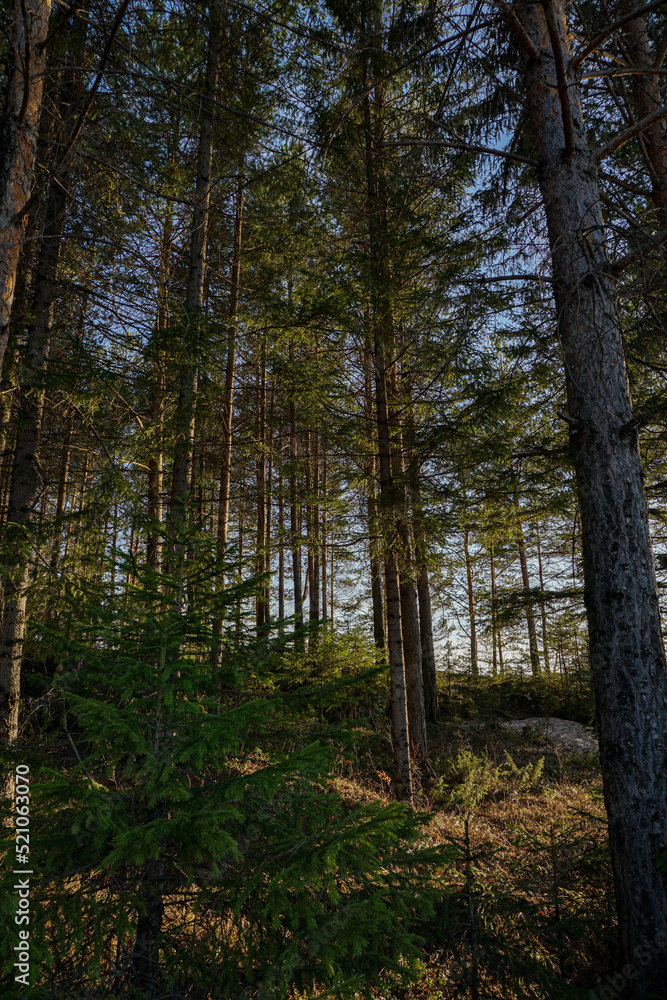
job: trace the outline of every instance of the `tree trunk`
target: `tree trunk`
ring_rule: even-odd
[[[17,735],[20,676],[29,575],[33,513],[37,504],[39,488],[46,489],[45,476],[39,460],[39,456],[44,398],[44,381],[50,348],[53,310],[69,183],[68,158],[60,160],[49,188],[41,246],[34,280],[34,319],[28,331],[23,384],[18,396],[18,419],[5,531],[15,557],[7,572],[0,652],[0,736],[12,742]],[[73,71],[68,70],[64,78],[60,102],[61,117],[64,122],[76,97]],[[60,143],[55,143],[54,154],[57,160],[61,156]],[[0,338],[3,333],[0,323]]]
[[[322,470],[322,501],[321,524],[321,590],[322,598],[321,602],[322,612],[322,620],[326,623],[327,615],[327,509],[326,505],[327,489],[327,477],[328,473],[326,448],[323,439]]]
[[[16,556],[5,583],[5,599],[0,657],[0,735],[11,742],[17,737],[19,682],[25,624],[25,615],[30,562],[30,525],[40,489],[46,486],[39,458],[41,418],[44,404],[44,389],[43,382],[48,360],[55,284],[62,235],[62,217],[65,207],[65,188],[60,184],[54,184],[50,192],[47,220],[36,278],[35,299],[35,319],[28,335],[25,382],[19,395],[18,408],[18,426],[7,513],[7,529],[12,525],[13,550]]]
[[[256,548],[255,573],[260,578],[266,570],[265,560],[266,526],[265,522],[266,510],[265,493],[266,483],[265,479],[266,471],[266,376],[265,349],[263,341],[260,348],[260,362],[257,375],[256,390],[257,398],[256,402],[257,422],[256,444],[258,451],[256,462]],[[256,597],[256,627],[259,635],[266,623],[264,592],[264,585],[263,580],[258,586]]]
[[[465,527],[464,534],[464,549],[467,579],[467,589],[469,613],[470,633],[471,667],[472,677],[479,677],[478,652],[478,647],[473,580],[472,563],[469,551],[469,529]]]
[[[630,65],[644,71],[632,76],[632,96],[634,103],[636,120],[640,120],[660,110],[663,105],[660,84],[660,75],[656,72],[654,48],[650,38],[645,15],[641,16],[623,27],[623,38]],[[651,194],[660,229],[667,229],[667,122],[664,117],[642,131],[638,138],[645,155],[651,179]],[[622,9],[628,13],[646,6],[642,0],[627,0]]]
[[[290,399],[290,521],[292,560],[294,614],[296,629],[300,628],[303,623],[301,552],[299,524],[298,496],[298,444],[296,420],[296,403],[293,390]],[[291,365],[294,363],[294,343],[290,341],[289,352]]]
[[[494,551],[494,547],[491,543],[490,552],[491,586],[491,612],[493,647],[493,661],[492,665],[493,677],[497,676],[499,666],[501,675],[503,673],[502,656],[502,649],[500,639],[500,629],[498,623],[498,605],[495,566]]]
[[[378,516],[376,490],[376,481],[377,463],[374,455],[369,453],[366,470],[367,476],[367,509],[371,588],[373,615],[374,641],[377,648],[384,651],[385,644],[384,613],[379,545],[380,541],[380,528]],[[375,437],[373,431],[375,420],[373,413],[373,395],[371,375],[372,349],[369,345],[364,353],[365,395],[366,415],[370,447],[375,448]]]
[[[218,563],[216,589],[225,588],[224,564],[228,540],[232,444],[232,427],[239,297],[240,289],[242,232],[244,196],[243,171],[244,160],[242,152],[239,156],[239,171],[237,183],[234,228],[234,240],[230,287],[229,312],[229,324],[227,334],[227,347],[222,415],[222,442],[217,524],[217,557]],[[221,654],[222,616],[220,612],[213,623],[212,666],[214,670],[219,668]]]
[[[313,474],[312,537],[312,564],[309,619],[315,624],[319,623],[320,616],[320,539],[319,510],[319,433],[316,429],[313,433]]]
[[[162,520],[162,497],[164,473],[163,466],[163,430],[166,384],[164,341],[169,322],[169,293],[173,220],[173,206],[169,203],[166,209],[160,252],[160,272],[158,284],[158,296],[155,328],[153,337],[152,382],[153,397],[150,414],[150,423],[152,432],[151,453],[148,464],[147,503],[149,517],[153,523],[148,529],[147,542],[147,566],[157,570],[160,563],[160,538],[158,525]]]
[[[267,472],[265,495],[265,506],[266,510],[265,523],[265,572],[269,575],[263,587],[264,621],[268,625],[271,619],[271,607],[270,603],[271,593],[272,549],[272,530],[273,484],[274,454],[273,420],[275,388],[272,386],[268,427],[267,431],[268,435]]]
[[[227,349],[222,419],[222,448],[220,486],[218,510],[218,558],[223,560],[227,542],[229,512],[232,439],[232,424],[236,347],[241,268],[241,248],[244,198],[243,171],[243,154],[239,158],[239,171],[236,198],[234,230],[234,242],[230,289],[229,314],[230,319],[227,337]]]
[[[189,268],[186,299],[184,341],[186,358],[181,367],[178,398],[175,419],[175,436],[171,502],[172,517],[183,517],[190,484],[194,440],[196,403],[198,387],[198,362],[204,319],[203,312],[207,234],[210,210],[213,143],[214,103],[218,85],[222,30],[222,0],[214,0],[210,15],[210,31],[204,94],[202,102],[202,121],[199,138],[195,195],[189,250]]]
[[[0,131],[0,373],[1,375],[7,342],[19,259],[24,241],[27,218],[26,208],[32,191],[38,139],[46,61],[46,45],[52,0],[16,0],[9,54],[9,76]]]
[[[389,287],[387,260],[387,240],[381,139],[373,130],[366,78],[366,62],[369,53],[364,50],[364,89],[367,93],[363,101],[371,282],[373,340],[373,357],[375,373],[375,393],[382,518],[387,616],[387,640],[390,668],[393,755],[395,793],[398,799],[413,804],[413,791],[405,668],[403,656],[400,585],[395,536],[395,513],[397,506],[391,459],[391,438],[388,407],[388,356],[393,340],[393,325],[386,293]],[[380,85],[374,88],[375,105],[379,112],[382,107],[382,94]],[[379,26],[376,20],[368,44],[379,43]]]
[[[517,522],[517,538],[524,594],[527,626],[528,631],[531,668],[532,676],[539,676],[541,672],[540,660],[536,634],[535,622],[530,589],[530,580],[528,570],[524,535],[520,515]],[[517,512],[519,511],[518,501],[515,496]]]
[[[281,436],[278,443],[278,561],[278,617],[281,633],[284,628],[283,624],[285,617],[285,550],[284,539],[285,533],[284,510],[284,487],[283,464],[283,445]]]
[[[541,549],[541,544],[539,530],[539,525],[536,525],[536,536],[538,560],[540,587],[542,593],[541,600],[541,615],[544,661],[546,673],[550,675],[550,663],[549,659],[546,606],[544,594],[544,586],[543,563]]]
[[[423,758],[427,756],[426,720],[422,668],[421,640],[417,593],[414,580],[414,563],[410,533],[407,519],[401,433],[397,430],[393,457],[394,493],[397,504],[395,508],[395,524],[400,545],[399,562],[401,613],[401,624],[411,745],[418,747]]]
[[[411,389],[408,388],[409,397],[408,422],[409,443],[408,462],[412,469],[409,485],[415,543],[415,559],[417,575],[417,584],[423,687],[426,719],[431,723],[437,722],[439,713],[436,666],[433,635],[432,614],[428,568],[428,553],[424,520],[420,476],[416,460],[415,447],[414,418],[412,406]]]
[[[523,0],[512,7],[535,51],[524,53],[527,95],[540,184],[548,226],[559,334],[565,362],[571,448],[581,512],[586,611],[600,738],[600,751],[622,947],[622,963],[632,963],[637,976],[625,985],[627,996],[639,1000],[663,992],[667,962],[667,875],[658,868],[657,857],[667,849],[667,674],[636,426],[632,411],[616,295],[607,256],[594,155],[586,139],[576,78],[570,68],[570,38],[561,1],[548,3],[546,10]],[[559,90],[569,107],[561,107]],[[559,88],[557,75],[566,77]]]

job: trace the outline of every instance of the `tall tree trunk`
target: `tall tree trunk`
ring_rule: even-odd
[[[240,287],[242,232],[244,195],[243,172],[243,154],[239,158],[239,172],[237,186],[234,228],[234,241],[230,288],[229,312],[223,405],[222,410],[222,446],[220,488],[218,510],[218,558],[223,558],[227,543],[229,511],[232,440],[232,423],[237,331],[238,327],[238,311]]]
[[[530,589],[530,582],[522,523],[519,515],[517,521],[517,539],[524,592],[526,620],[528,629],[531,670],[533,676],[540,676],[541,668],[536,633],[534,614]],[[519,511],[518,500],[515,496],[517,515]]]
[[[42,238],[34,282],[34,319],[28,331],[25,358],[25,372],[17,402],[18,420],[5,532],[14,557],[7,573],[0,648],[0,737],[12,742],[17,735],[21,660],[25,628],[25,616],[33,531],[33,514],[37,504],[39,487],[46,488],[45,476],[39,461],[39,455],[45,390],[44,383],[50,348],[54,301],[69,185],[69,158],[66,154],[72,109],[79,95],[76,69],[68,68],[63,76],[59,102],[59,112],[63,127],[53,149],[56,167],[49,187]],[[82,39],[77,35],[72,44],[73,65],[81,64],[76,58]],[[6,282],[8,271],[4,270],[0,282],[0,296],[9,286]],[[33,86],[26,77],[26,100],[30,103]],[[5,334],[8,324],[0,321],[0,340]],[[10,286],[12,295],[16,269],[14,263]],[[44,11],[41,7],[34,17],[44,17]],[[32,147],[29,143],[24,151],[27,157]],[[42,65],[39,61],[31,66]]]
[[[158,570],[160,562],[160,538],[158,524],[163,520],[162,499],[164,472],[163,467],[163,430],[166,384],[165,357],[164,343],[169,323],[169,293],[172,237],[173,231],[173,206],[169,202],[166,211],[160,250],[160,268],[156,317],[152,349],[152,389],[153,395],[150,416],[152,436],[147,488],[147,504],[149,517],[153,523],[147,533],[147,566]]]
[[[278,440],[278,560],[278,617],[281,633],[284,628],[283,624],[285,617],[285,547],[284,543],[285,531],[284,506],[283,446],[282,434]]]
[[[275,387],[272,387],[268,427],[268,441],[267,472],[265,496],[266,500],[265,535],[265,571],[270,574],[272,570],[272,548],[273,532],[272,523],[273,489],[274,451],[274,438],[273,434],[274,418],[274,407]],[[269,575],[264,585],[263,591],[264,613],[264,621],[268,625],[271,619],[270,603],[271,591],[271,579]]]
[[[218,562],[216,589],[225,588],[224,562],[228,541],[232,445],[232,427],[238,320],[238,312],[240,289],[242,233],[244,197],[243,169],[244,158],[242,152],[239,157],[234,226],[234,240],[230,287],[229,316],[222,415],[222,441],[217,523],[217,556]],[[222,615],[218,612],[213,624],[212,665],[214,670],[219,668],[221,655]]]
[[[0,123],[0,375],[8,340],[9,329],[18,265],[25,234],[27,219],[26,207],[32,193],[46,62],[46,41],[51,10],[51,0],[16,0],[8,59],[9,76],[2,119]]]
[[[600,738],[600,750],[622,949],[622,962],[633,963],[637,976],[624,987],[631,1000],[644,1000],[663,991],[667,964],[667,874],[659,869],[658,857],[667,850],[667,672],[635,417],[632,411],[616,295],[607,254],[594,155],[587,142],[576,79],[570,65],[570,40],[562,0],[547,0],[546,9],[523,0],[512,6],[529,44],[522,43],[527,98],[550,243],[558,327],[565,363],[571,448],[581,512],[586,611]],[[647,961],[636,962],[636,949],[641,949]]]
[[[319,433],[316,429],[313,433],[313,479],[312,532],[313,537],[312,546],[312,565],[309,618],[314,623],[318,623],[320,618],[320,535],[319,512]]]
[[[181,367],[178,398],[175,419],[175,436],[171,502],[171,516],[182,517],[191,479],[198,383],[198,361],[204,322],[203,314],[207,234],[210,210],[213,145],[214,103],[218,85],[222,30],[222,0],[214,0],[209,18],[210,30],[205,86],[202,104],[202,122],[199,136],[195,196],[190,240],[184,335],[185,359]]]
[[[290,523],[292,558],[293,593],[295,628],[300,628],[303,623],[301,556],[298,498],[298,444],[296,414],[296,401],[293,389],[290,398]],[[292,367],[294,363],[294,345],[291,339],[289,349],[290,360]]]
[[[395,522],[400,545],[399,558],[401,621],[410,735],[411,743],[419,747],[422,757],[427,756],[426,720],[422,668],[422,654],[417,592],[414,579],[415,567],[407,515],[402,450],[402,436],[399,429],[395,427],[395,446],[392,458],[394,481],[394,495],[398,502],[395,511]],[[398,407],[398,401],[394,396],[394,405]],[[391,421],[395,425],[395,418],[392,414]]]
[[[496,579],[494,549],[492,542],[490,549],[491,591],[491,612],[493,647],[493,661],[492,668],[494,678],[498,672],[498,667],[500,667],[500,673],[503,674],[502,657],[502,650],[500,640],[500,629],[498,623],[498,605]]]
[[[326,622],[327,616],[327,508],[326,504],[327,492],[327,477],[328,473],[327,462],[327,456],[325,440],[322,438],[322,488],[321,533],[321,590],[322,598],[321,602],[322,612],[322,620]]]
[[[472,562],[469,550],[469,530],[466,526],[464,530],[464,550],[467,580],[467,591],[469,612],[471,671],[473,677],[479,677],[478,650],[478,646],[473,579]]]
[[[256,503],[257,516],[255,572],[258,577],[263,575],[266,569],[265,559],[266,529],[266,501],[265,497],[266,481],[266,380],[265,346],[263,340],[260,349],[260,362],[257,376],[256,391],[257,430],[256,439],[258,454],[256,461],[256,488],[257,492]],[[266,623],[265,615],[264,582],[258,586],[256,597],[256,624],[258,635]]]
[[[408,388],[409,397],[408,424],[407,430],[409,439],[408,462],[412,471],[409,478],[410,496],[415,544],[415,559],[417,575],[417,589],[419,608],[419,620],[423,685],[426,719],[430,722],[437,722],[439,713],[436,664],[434,648],[432,614],[428,568],[428,554],[419,469],[417,464],[415,448],[415,432],[411,393],[411,388]]]
[[[642,71],[632,76],[632,94],[636,120],[641,120],[661,110],[663,104],[660,84],[661,76],[656,72],[654,47],[649,36],[646,16],[642,15],[623,27],[622,31],[624,44],[630,65]],[[667,122],[664,116],[641,132],[638,139],[646,158],[651,180],[651,194],[660,229],[667,229]],[[627,14],[646,6],[641,0],[627,0],[621,7]]]
[[[395,512],[398,506],[392,471],[392,451],[388,404],[389,358],[393,340],[393,325],[387,294],[389,286],[385,200],[384,196],[381,128],[373,129],[366,77],[366,62],[370,53],[364,49],[364,74],[363,85],[366,96],[363,100],[372,305],[373,351],[381,506],[383,514],[384,560],[387,612],[387,640],[390,669],[392,726],[392,743],[394,762],[394,785],[397,798],[412,804],[413,788],[405,668],[403,656],[400,585],[395,536]],[[366,42],[373,50],[379,42],[379,20],[375,11],[372,29]],[[381,87],[377,84],[374,88],[375,107],[380,111],[383,102]]]
[[[367,511],[372,604],[373,614],[374,642],[378,649],[384,651],[385,645],[384,612],[381,574],[380,543],[381,534],[378,515],[376,489],[377,461],[373,453],[369,453],[366,469],[367,479]],[[371,449],[376,447],[374,430],[375,418],[373,411],[373,395],[371,369],[372,363],[372,349],[369,345],[364,352],[365,396],[366,418]]]
[[[548,645],[547,619],[544,592],[544,585],[543,564],[539,529],[539,525],[536,525],[536,535],[539,575],[541,594],[542,594],[540,602],[541,606],[541,617],[544,661],[546,673],[550,675],[550,665]]]
[[[59,183],[54,182],[50,191],[45,229],[35,285],[35,319],[28,333],[25,377],[18,401],[18,426],[7,513],[7,529],[13,524],[11,532],[15,559],[5,583],[5,599],[0,656],[0,735],[11,742],[16,738],[18,720],[19,682],[25,624],[25,615],[30,562],[29,538],[32,532],[30,526],[40,487],[44,489],[46,485],[39,458],[41,418],[44,401],[44,382],[49,352],[55,285],[61,242],[66,189],[59,177]]]
[[[20,257],[11,311],[10,325],[8,330],[4,362],[0,362],[1,375],[0,382],[0,458],[3,464],[3,478],[9,479],[13,455],[6,452],[14,401],[17,385],[17,373],[19,357],[19,341],[25,328],[25,320],[34,277],[38,239],[37,228],[41,204],[40,199],[34,198],[28,215],[26,244]]]

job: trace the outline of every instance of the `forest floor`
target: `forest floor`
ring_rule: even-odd
[[[614,974],[616,930],[600,767],[594,733],[592,696],[585,679],[550,679],[534,682],[519,678],[470,680],[463,675],[441,675],[441,720],[429,728],[429,758],[418,779],[417,806],[429,814],[426,842],[457,845],[458,855],[447,874],[448,888],[437,930],[427,929],[423,971],[416,986],[382,993],[383,998],[406,1000],[449,998],[584,998]],[[343,763],[331,784],[350,801],[391,800],[389,723],[379,727],[370,749],[352,765]],[[564,722],[546,729],[534,721],[546,718]]]

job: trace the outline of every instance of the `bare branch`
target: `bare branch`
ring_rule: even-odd
[[[634,124],[627,130],[605,144],[596,151],[596,157],[599,162],[610,155],[622,146],[628,141],[638,135],[647,128],[667,116],[667,108],[662,107]]]

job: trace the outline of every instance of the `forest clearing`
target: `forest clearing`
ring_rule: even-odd
[[[667,1000],[667,665],[663,635],[667,578],[667,103],[667,0],[16,0],[4,0],[0,150],[0,958],[2,1000],[316,1000]]]

